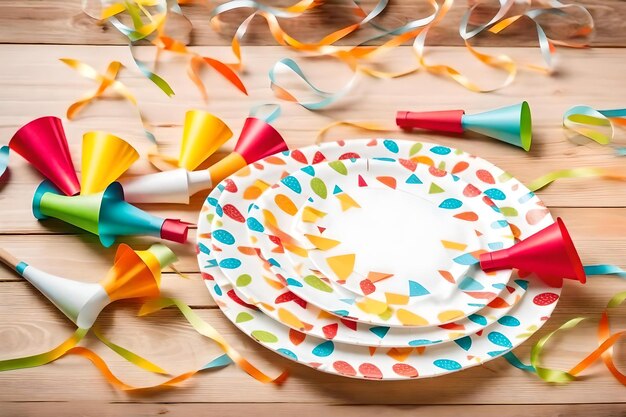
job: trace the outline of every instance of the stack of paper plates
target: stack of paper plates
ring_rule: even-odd
[[[358,378],[399,379],[434,376],[474,366],[504,354],[532,335],[549,318],[561,292],[537,279],[523,279],[511,270],[485,274],[476,263],[480,253],[506,248],[554,222],[542,202],[520,182],[487,161],[455,149],[428,143],[378,139],[342,141],[281,153],[247,167],[219,184],[207,199],[200,214],[198,234],[199,264],[212,296],[229,319],[258,342],[288,358],[326,372]]]

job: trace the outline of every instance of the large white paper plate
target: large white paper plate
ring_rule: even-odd
[[[355,322],[333,316],[301,299],[285,288],[285,284],[272,276],[269,263],[262,265],[255,264],[258,268],[255,274],[239,273],[243,263],[241,258],[244,253],[255,256],[259,249],[233,244],[237,242],[246,242],[247,228],[258,229],[261,225],[253,221],[247,222],[244,215],[262,193],[275,181],[288,175],[287,171],[303,167],[306,163],[304,152],[294,151],[289,158],[275,156],[253,165],[254,176],[245,169],[216,188],[207,200],[208,206],[214,206],[217,217],[211,212],[208,217],[215,223],[212,246],[218,250],[213,252],[217,260],[211,260],[210,265],[217,266],[219,260],[221,268],[235,285],[235,295],[250,300],[264,312],[282,323],[311,335],[357,344],[389,346],[416,346],[443,342],[465,336],[498,319],[519,299],[524,290],[517,282],[507,286],[507,298],[495,298],[485,311],[449,325],[416,331],[405,332],[385,326],[358,326]],[[461,173],[468,178],[482,177],[488,184],[492,182],[486,169],[493,165],[464,153],[448,152],[436,161],[437,165],[445,169],[446,160],[453,172]],[[395,155],[386,145],[393,141],[382,141],[378,148],[371,143],[355,142],[351,149],[367,155]],[[405,153],[413,152],[412,159],[434,166],[435,161],[426,155],[421,155],[416,148],[420,145],[409,142],[399,142],[405,146],[411,145],[412,150],[406,149]],[[345,154],[342,147],[325,146],[324,151],[327,159],[359,156],[354,152]],[[247,292],[253,280],[265,285],[265,289],[250,297]],[[487,191],[495,197],[505,194],[495,185]],[[314,148],[315,154],[308,156],[308,160],[324,160]],[[514,214],[511,209],[506,209],[510,216]],[[470,256],[469,262],[475,262],[474,258]],[[261,175],[268,181],[260,180]],[[431,151],[431,155],[440,155]],[[364,328],[369,331],[358,331]]]
[[[434,376],[473,366],[505,353],[522,342],[538,329],[549,317],[560,295],[560,289],[547,287],[541,280],[515,280],[522,287],[529,285],[527,292],[509,313],[490,325],[490,314],[477,314],[467,318],[485,327],[475,334],[458,339],[454,342],[413,348],[369,348],[320,339],[286,327],[262,313],[258,308],[241,299],[222,272],[226,270],[217,267],[212,251],[210,224],[215,215],[243,219],[243,215],[229,207],[218,206],[216,197],[234,187],[227,180],[210,195],[199,217],[199,263],[207,286],[226,315],[243,331],[267,347],[291,359],[324,371],[347,376],[383,379],[399,379]],[[342,156],[357,157],[393,156],[414,159],[419,162],[446,168],[446,163],[450,166],[450,170],[469,182],[476,181],[476,186],[496,198],[501,209],[506,215],[516,236],[523,239],[551,224],[552,218],[537,197],[511,176],[485,161],[457,150],[430,144],[388,140],[351,141],[348,149],[342,142],[303,149],[270,158],[270,164],[286,165],[288,160],[299,161],[302,167],[309,162],[319,162],[327,158],[332,160]],[[239,172],[236,177],[254,177],[266,169],[266,165],[256,164]],[[257,186],[270,186],[258,183],[246,193],[250,204],[261,191]],[[357,324],[353,333],[367,333],[368,326]],[[222,267],[233,267],[236,262],[228,260]],[[240,283],[245,285],[246,277]]]
[[[266,230],[248,229],[253,244],[257,242],[263,256],[271,265],[272,271],[284,280],[291,291],[308,302],[339,316],[380,326],[429,326],[446,324],[466,317],[484,307],[504,290],[511,271],[486,274],[477,266],[461,262],[467,253],[477,254],[493,247],[509,247],[514,243],[510,228],[500,226],[507,221],[488,198],[458,177],[422,164],[401,164],[392,158],[380,159],[353,159],[307,166],[282,179],[259,197],[249,211],[248,219],[256,224],[261,223]],[[304,230],[304,239],[293,227],[294,220]],[[250,294],[255,294],[255,281],[249,286]],[[263,239],[264,235],[283,239]]]

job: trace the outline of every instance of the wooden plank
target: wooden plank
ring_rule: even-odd
[[[0,235],[0,246],[29,263],[52,273],[86,281],[94,281],[100,278],[110,267],[116,248],[103,248],[95,236],[86,234],[76,235],[69,234],[45,235]],[[626,267],[624,256],[626,245],[624,238],[626,234],[626,209],[618,208],[609,209],[591,208],[557,208],[552,210],[553,215],[564,218],[585,264],[613,263]],[[176,264],[177,269],[186,273],[199,272],[194,246],[195,238],[193,232],[187,245],[169,244],[180,259]],[[137,249],[147,248],[154,239],[150,238],[131,238],[120,240]],[[0,271],[0,280],[21,280],[13,273],[2,267]],[[59,229],[68,227],[57,223]],[[83,276],[84,271],[89,271],[89,276]]]
[[[26,0],[21,2],[5,2],[0,19],[0,42],[10,43],[88,44],[92,45],[115,44],[126,44],[126,39],[110,24],[102,24],[83,13],[79,2]],[[230,40],[239,24],[252,13],[251,9],[235,10],[223,15],[222,33],[216,33],[209,25],[210,9],[202,4],[183,6],[183,11],[193,25],[193,32],[186,20],[175,15],[169,19],[167,34],[195,45],[223,45]],[[303,42],[314,42],[320,40],[324,35],[359,21],[352,9],[352,3],[330,1],[298,18],[280,20],[286,31]],[[618,0],[585,0],[580,2],[589,10],[596,22],[596,33],[593,39],[593,47],[626,47],[626,5]],[[391,3],[384,14],[374,21],[385,28],[397,28],[412,20],[428,16],[433,12],[427,2],[416,3],[410,0],[399,0]],[[523,46],[537,46],[536,29],[531,21],[521,21],[498,36],[483,34],[476,40],[478,45],[518,47]],[[428,44],[450,46],[463,45],[458,30],[461,19],[467,8],[466,2],[456,2],[447,16],[429,35]],[[250,45],[275,45],[276,41],[272,38],[263,19],[259,18],[251,26],[243,44]],[[549,34],[558,37],[572,34],[571,20],[553,17],[541,20]],[[338,44],[356,44],[371,38],[379,33],[369,26]],[[495,2],[476,11],[477,23],[487,22],[497,11]],[[370,11],[374,6],[375,0],[362,1],[364,10]],[[294,2],[285,0],[266,2],[272,5],[286,6]],[[221,0],[211,3],[211,7],[225,2]],[[580,13],[577,17],[580,22]]]
[[[536,405],[467,405],[413,406],[403,405],[397,406],[302,404],[277,403],[273,404],[241,404],[237,403],[221,404],[126,404],[114,403],[110,404],[87,402],[72,402],[71,407],[66,403],[6,403],[2,405],[6,417],[55,417],[61,414],[68,416],[85,416],[97,409],[100,417],[110,417],[120,415],[132,415],[138,417],[166,414],[170,417],[202,416],[217,415],[221,417],[236,417],[253,413],[258,417],[270,416],[275,417],[290,417],[296,414],[302,417],[360,417],[366,415],[376,415],[382,417],[399,417],[420,415],[438,417],[474,416],[491,415],[501,417],[517,417],[534,416],[555,417],[565,415],[572,417],[586,417],[590,415],[597,417],[622,417],[623,413],[623,404],[587,404],[565,405],[558,404]]]
[[[125,394],[108,386],[95,369],[83,358],[70,356],[44,367],[0,373],[0,381],[7,389],[0,390],[0,401],[42,401],[189,402],[241,403],[254,402],[271,402],[349,404],[505,404],[603,403],[624,401],[623,388],[599,363],[584,373],[588,376],[566,386],[549,385],[512,367],[501,358],[479,367],[443,377],[425,380],[394,382],[359,381],[325,374],[291,362],[259,346],[235,328],[217,309],[201,309],[195,311],[215,327],[235,347],[265,371],[274,373],[284,368],[291,369],[291,378],[281,387],[260,384],[234,366],[198,376],[178,389],[162,390],[154,394]],[[220,353],[216,346],[193,331],[178,312],[170,309],[145,317],[135,317],[137,307],[133,304],[117,303],[104,311],[99,321],[102,331],[114,341],[160,364],[172,373],[182,372],[202,365]],[[602,310],[611,294],[620,288],[619,280],[607,277],[594,279],[585,287],[569,281],[553,316],[540,331],[515,352],[527,361],[529,348],[538,338],[573,317],[582,315],[591,317],[576,329],[566,332],[551,343],[543,363],[548,366],[567,369],[597,345],[595,326]],[[3,342],[0,346],[0,359],[36,353],[53,347],[71,333],[72,325],[43,298],[26,286],[18,286],[3,298],[0,314],[0,332]],[[90,338],[84,343],[104,356],[114,373],[130,383],[139,384],[155,383],[163,379],[135,368],[110,352],[94,339]],[[626,318],[626,309],[615,309],[610,315],[617,329]],[[616,353],[617,366],[624,366],[624,355]]]
[[[366,120],[390,126],[391,132],[381,133],[339,128],[328,133],[325,140],[344,138],[384,136],[436,142],[459,147],[492,161],[525,182],[552,170],[584,166],[623,167],[623,160],[614,156],[610,148],[591,143],[581,146],[568,142],[561,128],[562,113],[573,104],[586,103],[603,108],[623,106],[621,90],[615,87],[622,76],[620,68],[626,53],[618,48],[587,51],[563,51],[562,65],[576,70],[549,77],[530,72],[521,72],[516,82],[496,95],[477,95],[466,90],[449,80],[421,73],[398,80],[364,79],[350,95],[332,108],[332,113],[325,111],[313,113],[293,104],[283,105],[284,115],[274,123],[293,148],[314,143],[318,130],[334,120]],[[59,47],[2,45],[0,53],[13,58],[5,63],[0,78],[3,99],[0,103],[0,135],[8,139],[20,125],[43,114],[61,115],[69,104],[94,85],[57,61],[59,57],[79,58],[101,70],[110,59],[118,59],[132,68],[125,47]],[[463,108],[476,112],[516,102],[523,98],[529,101],[534,112],[534,143],[531,153],[478,135],[467,135],[464,139],[424,132],[403,133],[394,126],[395,111],[399,109],[417,110]],[[121,78],[138,98],[142,109],[153,124],[163,152],[176,154],[185,110],[191,107],[204,107],[194,87],[184,74],[184,62],[178,58],[162,62],[160,73],[171,82],[178,95],[169,100],[150,82],[134,72],[125,71]],[[212,73],[206,77],[211,96],[207,109],[222,117],[237,133],[252,104],[277,101],[268,87],[267,71],[275,61],[284,55],[285,50],[277,47],[256,47],[245,53],[247,61],[254,62],[254,68],[242,76],[251,96],[244,96]],[[128,103],[106,100],[91,105],[74,121],[65,123],[73,157],[78,166],[82,133],[91,130],[107,130],[127,139],[143,153],[150,149],[136,114]],[[548,206],[625,206],[626,188],[623,183],[594,179],[564,180],[545,189],[541,194]],[[7,183],[0,198],[13,198],[7,213],[12,219],[11,228],[14,232],[38,230],[29,213],[32,194],[41,177],[18,156],[11,157],[11,175],[2,181]],[[350,72],[337,61],[324,59],[302,61],[305,69],[323,89],[334,90],[350,77]],[[462,63],[467,57],[457,48],[435,48],[431,57],[432,61]],[[402,48],[389,55],[388,66],[396,69],[413,63],[409,48]],[[472,61],[465,61],[469,76],[497,74]],[[200,52],[219,57],[229,53],[224,47],[202,47]],[[142,160],[130,171],[131,175],[147,172],[150,168],[146,160]],[[532,61],[536,51],[529,49],[519,49],[514,52],[521,58]],[[151,48],[140,50],[141,57],[151,57]],[[34,56],[38,58],[40,65],[30,65]],[[331,72],[337,76],[325,78],[319,75]],[[493,49],[491,53],[501,53],[503,49]],[[233,140],[223,150],[233,148]],[[600,90],[603,97],[596,98]]]

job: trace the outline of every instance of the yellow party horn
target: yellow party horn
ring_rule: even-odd
[[[139,158],[139,154],[129,143],[118,137],[108,133],[99,131],[87,132],[83,137],[82,157],[81,194],[85,195],[98,193],[103,191],[109,185],[116,180]]]
[[[180,153],[178,160],[178,167],[193,171],[212,155],[226,142],[234,135],[231,129],[219,118],[207,112],[199,110],[191,110],[186,113]]]

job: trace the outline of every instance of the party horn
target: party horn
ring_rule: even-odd
[[[516,268],[521,270],[535,273],[549,285],[561,288],[563,279],[577,280],[581,283],[586,283],[586,277],[582,263],[571,238],[561,218],[557,218],[556,222],[533,235],[509,248],[482,254],[480,258],[480,267],[487,272],[498,270]]]
[[[102,310],[113,301],[124,299],[143,298],[157,298],[160,294],[160,287],[161,269],[176,261],[176,256],[165,245],[155,244],[145,251],[135,251],[125,244],[120,244],[115,255],[114,264],[105,277],[99,283],[85,283],[47,273],[24,262],[20,261],[4,250],[0,249],[0,261],[11,267],[40,291],[44,295],[61,311],[80,328],[87,329],[91,327]]]
[[[403,129],[410,129],[417,128],[435,131],[454,133],[460,134],[469,131],[475,132],[502,141],[529,151],[531,146],[532,130],[531,114],[529,104],[525,102],[472,115],[466,115],[464,110],[457,110],[422,112],[398,111],[396,117],[396,124]]]
[[[82,148],[81,183],[81,194],[85,195],[101,192],[109,185],[121,176],[139,157],[138,152],[129,144],[121,138],[105,132],[96,131],[84,134]]]
[[[177,203],[188,204],[190,196],[202,190],[210,189],[227,177],[233,174],[245,166],[268,156],[289,149],[281,136],[269,123],[254,117],[248,117],[245,123],[233,152],[207,169],[198,171],[192,171],[184,168],[121,180],[127,201],[135,203]]]
[[[102,192],[90,195],[64,196],[49,181],[43,181],[37,189],[33,198],[32,209],[36,218],[41,220],[50,217],[59,219],[99,236],[100,241],[106,248],[113,244],[117,236],[140,235],[149,235],[184,244],[187,240],[188,224],[174,219],[165,219],[154,216],[124,201],[124,193],[120,184],[116,182],[112,183]]]
[[[43,175],[53,183],[65,194],[69,196],[79,194],[80,186],[69,151],[68,144],[61,120],[52,116],[46,116],[34,120],[21,127],[14,135],[9,143],[9,147],[29,162]]]

